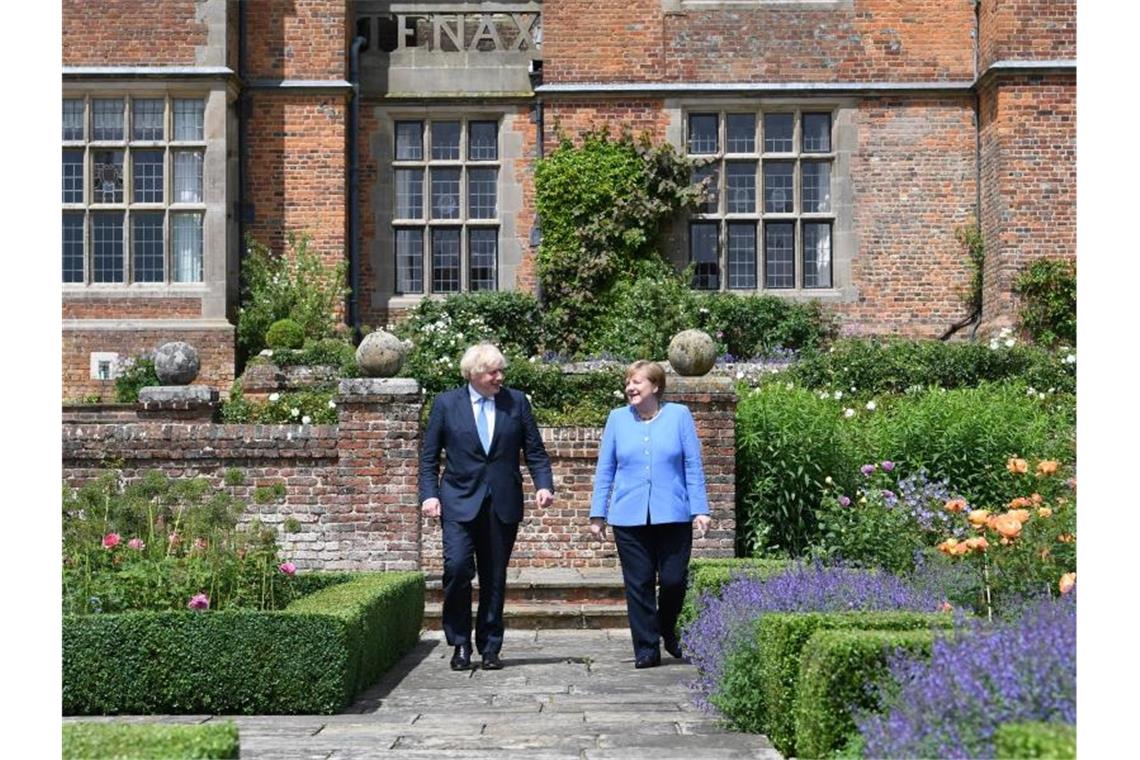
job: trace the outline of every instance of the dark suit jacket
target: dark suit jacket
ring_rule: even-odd
[[[434,401],[421,447],[419,474],[419,494],[421,502],[432,497],[440,499],[442,519],[465,522],[475,518],[485,498],[489,493],[495,513],[504,523],[519,523],[523,515],[522,477],[520,470],[520,450],[524,452],[527,465],[536,488],[554,490],[551,466],[529,403],[522,392],[503,386],[495,397],[496,419],[490,450],[485,454],[479,439],[467,385],[438,394]],[[441,450],[446,450],[446,462],[441,478],[439,472]]]

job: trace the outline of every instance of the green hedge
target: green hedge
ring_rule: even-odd
[[[348,582],[331,586],[291,603],[284,611],[146,612],[105,615],[65,616],[63,628],[63,711],[65,715],[97,714],[214,713],[251,714],[330,714],[350,704],[356,693],[373,682],[418,640],[424,608],[424,578],[419,572],[353,574]]]
[[[877,696],[869,687],[888,676],[888,654],[901,649],[913,654],[929,655],[935,634],[930,630],[820,630],[812,636],[803,649],[799,682],[794,705],[795,744],[796,754],[804,758],[823,758],[846,745],[847,738],[856,728],[852,715],[852,709],[874,710],[877,706]]]
[[[1000,725],[994,735],[995,757],[1021,760],[1025,759],[1048,758],[1052,760],[1076,760],[1076,726],[1066,724],[1034,723],[1011,723]]]
[[[689,565],[686,595],[678,622],[678,627],[681,631],[698,617],[700,611],[699,602],[704,592],[718,597],[721,590],[732,578],[742,574],[763,579],[783,570],[790,564],[790,560],[742,558],[693,558]]]
[[[71,723],[63,726],[62,760],[152,760],[159,757],[168,760],[226,760],[239,757],[239,736],[236,724],[226,722],[190,725],[87,723]]]
[[[710,700],[735,727],[743,731],[765,734],[784,755],[795,755],[795,723],[793,711],[797,693],[803,648],[815,632],[828,629],[923,630],[952,627],[952,617],[946,614],[910,612],[851,612],[847,613],[767,613],[758,618],[755,634],[748,644],[729,654],[724,665],[722,681]]]

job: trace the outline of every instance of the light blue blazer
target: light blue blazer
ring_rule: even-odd
[[[695,516],[709,512],[699,441],[691,411],[680,403],[663,403],[657,416],[649,422],[642,422],[632,405],[612,410],[605,425],[597,463],[590,518],[603,517],[610,525],[625,526],[688,522]]]

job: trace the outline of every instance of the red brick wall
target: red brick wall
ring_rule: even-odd
[[[62,319],[158,319],[193,318],[201,315],[201,298],[129,297],[110,297],[108,298],[88,298],[64,300],[62,307]]]
[[[196,49],[207,44],[207,25],[196,20],[198,2],[191,0],[62,0],[62,16],[63,66],[196,65]]]
[[[748,7],[663,14],[661,0],[562,0],[544,5],[544,78],[547,83],[630,81],[888,81],[969,80],[973,75],[973,44],[974,12],[971,0],[855,0],[852,10],[763,7]]]
[[[982,215],[981,222],[986,253],[983,299],[983,329],[992,330],[1015,323],[1018,304],[1011,288],[1019,272],[1037,258],[1076,258],[1076,73],[1044,75],[1003,75],[987,80],[980,93]]]
[[[114,401],[114,381],[99,381],[90,377],[90,352],[116,352],[125,357],[133,357],[154,351],[158,346],[169,341],[184,340],[199,350],[201,368],[195,383],[212,386],[225,396],[234,380],[234,337],[232,329],[202,329],[74,330],[62,331],[62,397],[74,400],[92,394],[100,394],[105,401]]]
[[[978,16],[980,47],[979,73],[995,62],[1003,60],[1076,60],[1076,0],[982,0]]]
[[[172,477],[206,476],[219,485],[227,469],[237,467],[246,481],[235,493],[249,500],[248,516],[274,526],[293,516],[303,524],[300,533],[281,534],[284,553],[304,569],[422,569],[441,572],[442,552],[439,521],[421,518],[418,496],[418,452],[420,440],[420,396],[342,397],[339,401],[339,425],[227,425],[160,419],[125,421],[121,411],[110,410],[100,422],[72,411],[63,429],[63,469],[66,482],[76,486],[97,475],[99,468],[114,460],[128,478],[140,477],[146,469],[158,469]],[[533,507],[533,486],[524,467],[524,487],[529,503],[511,562],[515,567],[617,567],[613,541],[602,544],[588,540],[587,524],[600,428],[543,428],[542,433],[555,472],[556,506],[541,512]],[[693,543],[696,556],[732,556],[734,537],[734,394],[679,392],[669,396],[690,406],[697,423],[714,521],[708,536]],[[257,506],[250,497],[255,487],[283,483],[287,495],[279,502]]]
[[[347,257],[347,210],[345,200],[347,182],[346,149],[347,101],[345,95],[286,94],[274,92],[258,92],[252,98],[252,107],[249,120],[245,182],[249,201],[254,205],[254,222],[246,224],[246,231],[261,243],[279,251],[285,250],[287,232],[308,233],[311,237],[310,250],[317,252],[331,265]]]
[[[858,241],[858,252],[852,263],[852,280],[859,293],[858,303],[837,305],[835,309],[845,317],[847,333],[891,333],[919,337],[936,337],[966,314],[958,293],[968,285],[967,256],[953,235],[956,228],[967,223],[975,208],[975,142],[971,96],[939,99],[877,98],[864,100],[856,112],[859,147],[851,158],[851,180],[854,197],[854,228]]]
[[[247,51],[249,66],[248,76],[252,79],[290,79],[313,80],[347,79],[348,28],[352,17],[347,8],[348,0],[246,0]]]

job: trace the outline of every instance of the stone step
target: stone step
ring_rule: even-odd
[[[506,596],[506,603],[545,602],[559,602],[571,604],[624,604],[625,599],[624,588],[620,568],[589,569],[561,568],[512,568],[508,570]],[[442,602],[442,579],[439,573],[426,577],[426,602],[437,603]],[[478,579],[473,582],[473,600],[478,601]]]
[[[592,629],[629,628],[629,623],[625,604],[623,599],[616,603],[576,603],[541,601],[521,602],[507,602],[504,606],[504,623],[509,630],[536,629],[540,630],[561,629]],[[425,603],[424,628],[428,630],[440,630],[442,605],[438,602]]]

